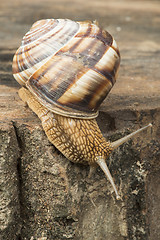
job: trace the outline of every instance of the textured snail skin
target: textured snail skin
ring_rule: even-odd
[[[37,114],[40,119],[42,123],[43,128],[48,138],[53,145],[63,153],[63,155],[71,161],[74,162],[92,165],[96,164],[96,158],[101,156],[105,159],[111,153],[112,149],[109,143],[105,139],[102,134],[99,128],[95,119],[79,119],[71,118],[59,115],[54,113],[50,111],[40,103],[36,99],[27,89],[21,88],[19,91],[19,95],[22,100]]]

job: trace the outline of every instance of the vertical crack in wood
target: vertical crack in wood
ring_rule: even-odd
[[[21,227],[20,217],[19,192],[18,184],[17,163],[17,159],[19,156],[19,149],[14,129],[12,125],[7,125],[2,123],[0,129],[0,239],[11,240],[9,239],[17,240],[17,236],[19,235]]]
[[[12,121],[13,126],[14,128],[15,134],[17,141],[17,142],[19,149],[19,157],[17,159],[17,173],[18,181],[19,199],[20,215],[21,229],[22,227],[22,214],[21,214],[23,210],[22,209],[22,180],[21,165],[22,149],[22,142],[18,134],[18,130],[14,121]],[[21,240],[21,230],[20,228],[20,232],[18,236],[17,240]]]

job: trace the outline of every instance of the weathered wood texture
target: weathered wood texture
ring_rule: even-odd
[[[141,240],[146,239],[152,240],[160,239],[160,176],[160,83],[159,79],[160,73],[160,1],[140,1],[72,0],[42,1],[44,0],[24,1],[0,0],[0,87],[0,190],[0,239],[11,240],[48,239],[103,240],[110,239],[114,240],[131,239]],[[20,44],[22,38],[25,33],[35,21],[43,18],[69,18],[75,20],[98,20],[100,24],[112,34],[119,44],[122,58],[118,81],[108,97],[104,102],[97,120],[105,137],[113,140],[146,124],[153,123],[153,131],[146,131],[114,152],[107,162],[117,185],[122,193],[123,201],[117,202],[111,193],[112,188],[99,168],[93,177],[88,178],[89,167],[73,164],[63,157],[49,142],[43,131],[39,120],[20,100],[17,93],[19,86],[13,78],[11,70],[12,58],[16,49]]]

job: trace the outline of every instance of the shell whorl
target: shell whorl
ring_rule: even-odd
[[[61,115],[79,118],[96,118],[99,106],[111,89],[116,79],[117,71],[119,67],[120,59],[119,51],[115,41],[109,33],[103,30],[96,25],[90,22],[76,22],[66,19],[48,19],[36,22],[32,27],[28,33],[24,36],[21,47],[17,51],[14,57],[13,64],[13,74],[17,81],[22,85],[27,87],[34,96],[45,106],[50,110]]]

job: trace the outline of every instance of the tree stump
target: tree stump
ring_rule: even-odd
[[[108,239],[117,240],[133,239],[140,240],[151,240],[160,239],[160,211],[159,207],[160,195],[160,95],[160,85],[159,81],[160,71],[159,65],[160,53],[160,46],[159,42],[160,36],[159,26],[160,20],[160,2],[130,1],[117,1],[107,2],[102,0],[96,1],[73,0],[45,1],[40,0],[16,1],[9,0],[1,1],[0,50],[0,132],[0,239],[11,240],[44,240],[48,239],[62,240],[66,239],[83,240],[104,240]],[[145,131],[119,148],[106,160],[124,201],[116,201],[112,188],[100,169],[90,178],[88,177],[89,167],[72,163],[63,156],[48,140],[37,117],[19,98],[17,93],[20,86],[13,78],[11,66],[14,53],[19,46],[23,36],[35,21],[44,18],[69,18],[75,20],[97,20],[101,26],[110,32],[119,44],[122,60],[118,80],[111,92],[102,105],[97,121],[105,137],[112,141],[151,122],[153,126],[152,130]]]

